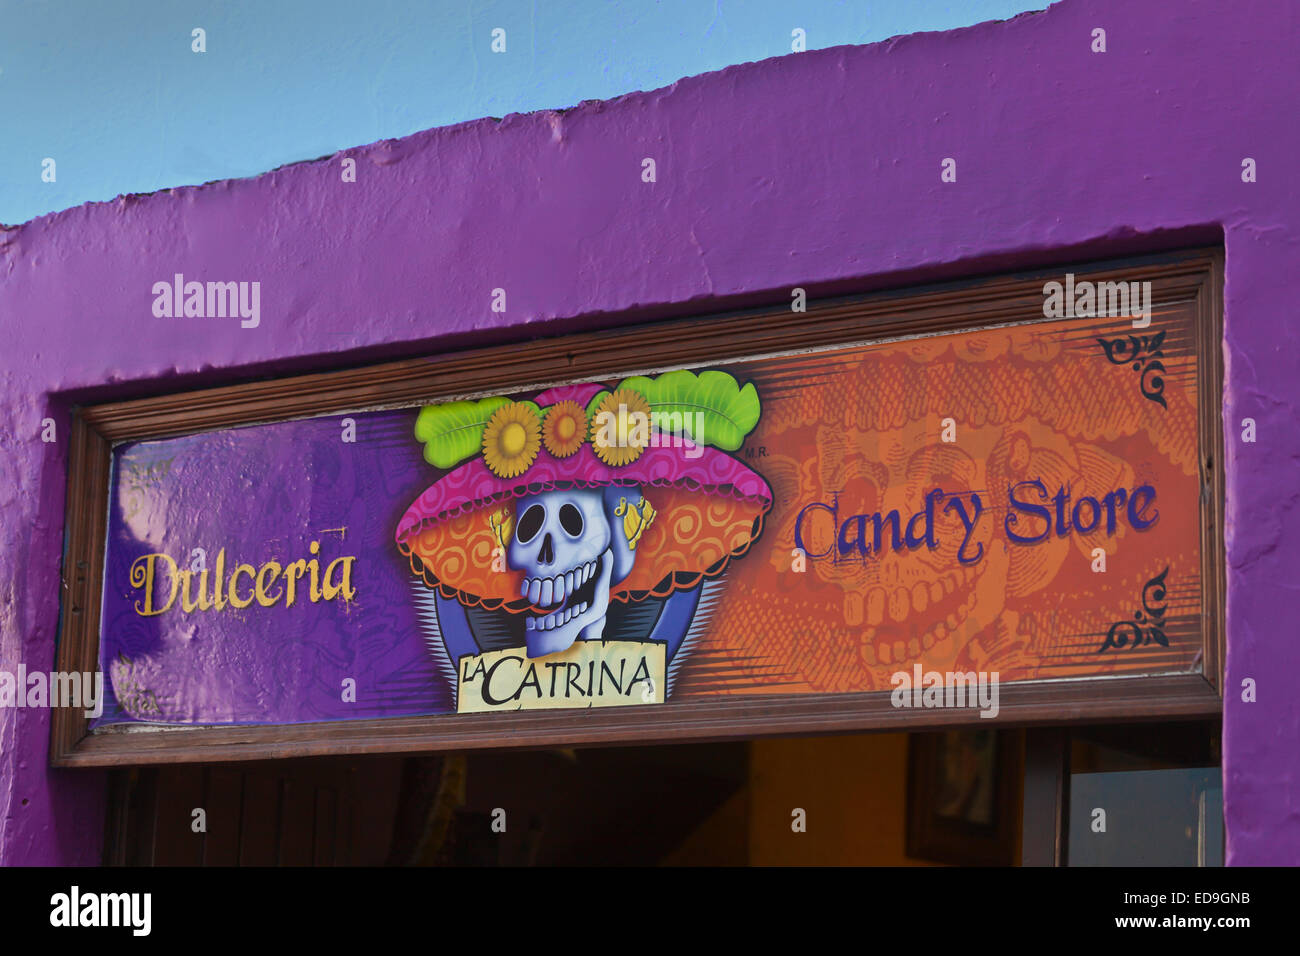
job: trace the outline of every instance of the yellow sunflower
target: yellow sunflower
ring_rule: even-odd
[[[591,423],[591,438],[594,452],[605,463],[612,466],[625,465],[639,458],[650,439],[650,407],[646,399],[639,393],[629,389],[619,389],[600,400]]]
[[[540,423],[537,413],[525,403],[513,402],[498,409],[490,416],[484,431],[482,445],[486,464],[493,474],[503,478],[516,477],[529,468],[537,456],[540,443]]]
[[[557,458],[565,458],[577,453],[584,441],[587,430],[587,420],[583,408],[574,401],[563,401],[554,405],[547,411],[542,428],[542,435],[544,444],[549,453]]]

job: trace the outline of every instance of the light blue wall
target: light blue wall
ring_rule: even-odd
[[[683,0],[604,2],[597,0],[459,0],[0,0],[0,222],[12,224],[90,200],[242,176],[349,147],[478,117],[561,107],[669,84],[678,78],[790,52],[793,28],[806,30],[808,49],[871,42],[918,31],[950,29],[1046,6],[1047,0],[832,2],[825,0]],[[191,29],[206,29],[207,53],[191,52]],[[491,30],[506,29],[507,52],[491,53]],[[56,182],[41,182],[42,160],[56,160]]]

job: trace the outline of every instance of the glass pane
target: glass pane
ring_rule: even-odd
[[[1068,865],[1076,866],[1223,866],[1222,785],[1219,767],[1188,768],[1071,774],[1070,783]]]

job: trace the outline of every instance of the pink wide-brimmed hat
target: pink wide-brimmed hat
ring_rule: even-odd
[[[531,605],[520,594],[521,573],[506,567],[504,553],[516,498],[564,488],[637,487],[650,505],[628,519],[636,535],[636,562],[627,577],[611,589],[611,597],[623,601],[666,595],[722,573],[730,559],[744,553],[758,537],[773,497],[767,482],[737,458],[707,443],[708,431],[698,427],[686,437],[658,431],[629,440],[611,415],[629,405],[655,410],[683,405],[682,396],[699,393],[727,416],[716,423],[717,441],[737,446],[758,420],[758,400],[751,383],[741,390],[726,372],[680,372],[653,379],[629,378],[612,391],[597,383],[550,388],[526,402],[494,399],[425,408],[415,433],[426,445],[426,459],[443,466],[469,449],[473,457],[451,468],[412,503],[398,523],[395,542],[427,586],[467,604],[522,612]],[[613,422],[615,427],[602,438],[595,422]]]

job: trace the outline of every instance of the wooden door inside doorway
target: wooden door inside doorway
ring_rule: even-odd
[[[174,765],[117,770],[110,779],[109,815],[105,846],[105,863],[110,865],[209,866],[277,866],[381,865],[386,862],[401,785],[403,758],[325,758],[212,765]]]

